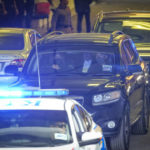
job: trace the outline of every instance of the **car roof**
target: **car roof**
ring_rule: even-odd
[[[150,19],[150,11],[145,11],[131,10],[125,10],[123,11],[116,11],[106,12],[100,11],[102,12],[98,13],[98,16],[102,16],[104,20],[105,19],[108,19],[113,18],[111,19],[120,18],[143,18],[144,19],[145,18]]]
[[[14,99],[15,98],[11,99],[1,99],[0,106],[0,110],[63,110],[67,109],[65,107],[67,100],[66,99],[58,98],[20,98]],[[70,101],[69,106],[70,104],[70,109],[73,102],[74,101]]]
[[[0,28],[0,33],[23,33],[31,31],[36,31],[34,29],[22,28]]]
[[[111,44],[109,43],[110,37],[111,37],[111,33],[71,33],[69,34],[53,35],[47,36],[49,35],[47,35],[41,39],[39,43],[43,45],[43,44],[47,45],[45,44],[53,44],[64,43],[64,44],[66,43],[67,45],[72,44],[70,45],[77,44],[86,44],[97,43],[101,44],[100,43],[105,45],[112,44],[117,43],[117,42],[115,39]]]

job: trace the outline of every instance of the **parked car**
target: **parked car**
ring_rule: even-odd
[[[144,70],[142,70],[142,62],[131,38],[127,35],[121,32],[114,32],[112,33],[78,33],[47,36],[39,41],[37,46],[32,50],[25,64],[21,75],[18,81],[12,85],[13,87],[34,88],[38,87],[41,89],[62,88],[69,90],[69,97],[81,103],[88,111],[92,116],[95,122],[102,127],[105,136],[110,142],[111,150],[129,150],[130,133],[139,134],[146,134],[149,126],[149,118],[147,88]],[[16,66],[8,66],[5,71],[8,73],[13,73],[17,74],[17,70]],[[130,47],[130,49],[125,49],[125,43]],[[129,130],[131,126],[132,130]]]
[[[7,99],[4,94],[4,89],[3,92],[0,92],[1,101],[0,110],[0,118],[1,122],[0,129],[0,148],[18,149],[20,150],[27,149],[25,150],[32,149],[40,149],[44,150],[48,149],[53,150],[72,150],[74,149],[79,150],[83,149],[96,150],[107,150],[106,147],[105,141],[101,127],[95,124],[90,115],[80,104],[75,101],[71,99],[53,98],[55,97],[49,98],[39,98],[31,97],[27,98],[11,97],[12,95],[8,98],[9,92],[17,93],[14,91],[5,91]],[[40,93],[41,91],[19,91],[19,88],[17,92],[22,92],[22,94],[27,93]],[[50,97],[54,91],[55,94],[56,90],[42,91],[42,92],[50,93]],[[64,91],[59,89],[59,94]]]
[[[103,33],[110,33],[116,30],[118,30],[122,31],[127,34],[130,35],[136,46],[140,56],[145,60],[148,64],[150,64],[150,16],[150,11],[129,10],[128,10],[126,11],[118,11],[106,12],[102,12],[98,13],[96,21],[94,27],[94,32]],[[149,67],[150,69],[150,65],[149,65]]]
[[[6,66],[11,64],[16,65],[18,66],[20,70],[21,70],[30,52],[30,51],[34,45],[36,40],[38,41],[41,37],[41,36],[38,32],[33,29],[17,28],[0,28],[0,84],[9,84],[17,79],[15,76],[13,77],[9,74],[5,74],[4,70]],[[36,39],[35,37],[36,34]]]

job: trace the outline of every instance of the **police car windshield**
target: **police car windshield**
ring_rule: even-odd
[[[0,122],[1,120],[0,129],[0,147],[53,147],[55,146],[67,144],[72,142],[72,139],[68,121],[67,114],[65,111],[45,110],[0,110]]]
[[[100,24],[99,25],[98,30],[97,28],[98,32],[105,33],[111,33],[116,30],[118,30],[122,31],[127,34],[131,36],[131,37],[135,43],[149,43],[150,41],[150,19],[146,19],[140,18],[135,19],[129,18],[130,19],[125,18],[123,19],[113,19],[105,20]]]

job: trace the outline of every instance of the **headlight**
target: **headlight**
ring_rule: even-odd
[[[121,94],[120,91],[112,91],[114,92],[110,92],[94,95],[93,98],[92,103],[95,107],[95,105],[100,105],[104,103],[107,103],[111,101],[118,100],[119,99]]]

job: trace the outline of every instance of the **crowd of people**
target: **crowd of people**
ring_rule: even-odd
[[[68,6],[68,0],[60,0],[60,3],[53,16],[52,21],[52,31],[58,30],[63,32],[66,33],[72,33],[73,31],[72,23],[71,18],[71,12],[69,7]],[[90,5],[92,2],[92,0],[74,0],[75,9],[77,14],[77,32],[82,32],[82,21],[84,16],[85,16],[86,22],[86,31],[89,32],[90,32],[91,28],[90,19]]]
[[[31,27],[30,24],[31,22],[34,4],[34,0],[25,0],[27,1],[21,0],[0,0],[0,26],[3,27],[23,27],[23,22],[25,19],[25,26],[27,27]],[[26,17],[24,17],[24,12],[26,12]]]
[[[43,8],[41,7],[44,7],[44,11],[48,9],[50,11],[50,5],[52,5],[52,0],[0,0],[0,27],[22,27],[31,28],[31,24],[32,20],[34,17],[38,17],[38,19],[42,19],[48,16],[49,14],[49,12],[42,12]],[[44,6],[40,5],[44,3]],[[48,5],[48,8],[47,7]]]
[[[55,0],[0,0],[0,27],[21,27],[30,28],[32,27],[31,23],[33,18],[34,19],[39,19],[39,23],[41,28],[45,23],[43,22],[48,20],[45,19],[49,18],[49,14],[51,9],[51,6],[53,6],[53,1]],[[71,11],[68,5],[69,0],[60,0],[58,7],[53,10],[53,15],[51,21],[51,27],[48,32],[57,31],[61,31],[65,33],[70,33],[74,32],[74,30],[72,26],[71,15]],[[85,16],[86,24],[86,31],[90,33],[91,28],[90,21],[90,5],[92,1],[93,0],[74,0],[74,4],[77,15],[77,32],[82,32],[82,21],[84,16]]]

